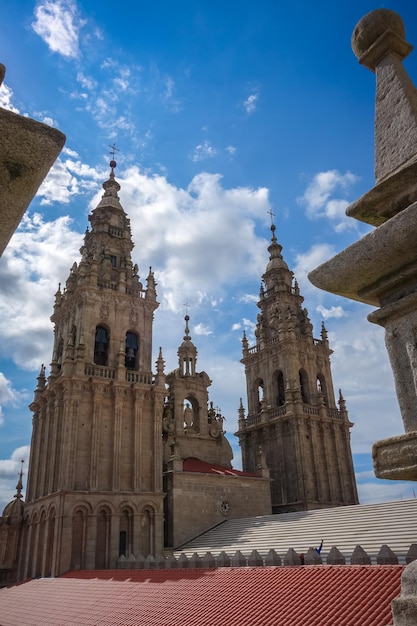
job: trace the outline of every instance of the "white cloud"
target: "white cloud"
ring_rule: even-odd
[[[303,195],[296,200],[305,208],[305,214],[310,219],[314,219],[326,218],[333,222],[335,232],[341,232],[348,229],[357,229],[357,222],[345,215],[345,211],[349,203],[347,196],[353,186],[359,178],[349,171],[344,174],[342,174],[336,170],[329,170],[324,172],[320,172],[314,176]],[[337,198],[331,197],[337,193],[345,197]]]
[[[223,189],[220,175],[202,173],[194,177],[187,189],[178,188],[168,182],[164,176],[147,176],[136,167],[131,167],[119,178],[122,188],[120,194],[124,208],[130,217],[134,241],[141,242],[140,257],[149,260],[155,270],[164,306],[176,311],[181,310],[184,302],[190,299],[189,294],[193,293],[196,302],[210,302],[222,296],[226,284],[239,282],[243,273],[247,276],[259,276],[264,269],[265,253],[264,241],[257,238],[254,232],[254,219],[264,215],[270,208],[267,189],[261,188],[257,189],[243,188]],[[100,194],[96,194],[92,204],[97,203]]]
[[[52,52],[56,52],[67,58],[76,58],[79,54],[79,32],[81,27],[86,23],[79,18],[76,4],[71,0],[43,0],[35,7],[35,21],[31,23],[33,29],[45,42]]]
[[[62,156],[58,157],[38,190],[36,195],[41,198],[41,205],[49,205],[55,203],[68,204],[71,200],[73,196],[80,194],[86,191],[93,191],[98,185],[98,181],[104,179],[104,171],[99,171],[94,169],[87,165],[82,163],[80,159],[75,160],[77,153],[68,149],[64,149],[63,154],[72,158],[62,159]]]
[[[3,406],[7,405],[16,406],[21,396],[20,393],[13,389],[12,384],[4,375],[1,371],[0,373],[0,425],[2,425],[4,421],[3,414]]]
[[[307,251],[296,255],[296,261],[293,270],[299,284],[301,291],[307,293],[324,294],[311,284],[307,277],[309,272],[316,268],[333,256],[336,252],[334,246],[328,243],[324,243],[320,244],[315,244]]]
[[[253,92],[255,93],[250,94],[246,100],[244,101],[243,105],[247,114],[250,115],[255,112],[259,99],[259,95],[257,92]]]
[[[235,146],[229,145],[226,147],[226,151],[231,155],[234,155],[236,152],[237,148]]]
[[[15,113],[19,114],[21,112],[12,104],[13,93],[12,89],[3,82],[0,87],[0,107],[6,109]]]
[[[203,143],[199,144],[195,147],[193,152],[191,156],[191,161],[197,162],[205,159],[214,157],[217,153],[217,150],[211,145],[209,141],[205,140]]]
[[[332,306],[328,309],[322,305],[317,305],[316,310],[320,312],[324,320],[331,318],[336,318],[347,317],[348,315],[341,306]]]
[[[77,80],[83,88],[88,90],[89,91],[93,91],[97,86],[97,81],[91,77],[87,76],[82,72],[78,72],[77,76]]]
[[[212,330],[206,325],[201,323],[195,325],[193,331],[196,335],[201,336],[207,336],[213,334]]]
[[[24,460],[27,468],[27,465],[29,457],[29,446],[22,446],[15,449],[12,454],[10,458],[5,460],[0,460],[0,476],[2,477],[16,474],[16,480],[17,482],[17,477],[21,469],[21,461]]]

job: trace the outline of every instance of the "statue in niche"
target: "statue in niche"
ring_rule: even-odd
[[[193,410],[189,403],[187,402],[184,408],[184,427],[187,429],[191,429],[193,426]]]

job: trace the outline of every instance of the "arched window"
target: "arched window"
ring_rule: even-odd
[[[278,406],[283,406],[285,403],[285,390],[284,377],[282,371],[279,371],[277,375],[277,389],[278,393],[277,400]]]
[[[138,358],[139,342],[137,334],[133,332],[128,331],[126,334],[125,347],[125,367],[130,370],[138,370]]]
[[[108,363],[109,336],[106,328],[102,326],[97,326],[96,328],[94,350],[94,363],[100,365],[106,366]]]
[[[327,404],[327,393],[326,382],[324,377],[322,374],[318,374],[317,377],[317,391],[318,393],[323,395],[325,403]]]
[[[299,372],[300,389],[301,391],[302,402],[308,404],[309,400],[308,385],[308,377],[306,372],[303,368]]]
[[[63,340],[61,337],[60,339],[57,346],[56,355],[56,360],[58,364],[58,369],[60,370],[62,365],[63,347]]]
[[[262,409],[262,405],[264,397],[264,384],[262,379],[258,379],[257,384],[256,382],[257,388],[256,386],[257,400],[257,409],[260,413]]]

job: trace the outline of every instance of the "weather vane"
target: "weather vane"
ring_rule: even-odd
[[[184,303],[184,304],[186,311],[186,315],[188,315],[188,310],[190,307],[190,306],[188,302]]]

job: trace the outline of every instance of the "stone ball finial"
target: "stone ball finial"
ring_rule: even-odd
[[[400,15],[393,11],[388,9],[379,9],[366,14],[358,23],[353,32],[351,41],[352,49],[361,64],[374,71],[376,67],[387,54],[394,53],[402,60],[412,51],[412,46],[405,41],[405,29],[403,21]]]
[[[368,50],[375,42],[379,37],[389,30],[393,31],[403,39],[405,39],[405,29],[403,21],[399,14],[389,9],[377,9],[367,14],[359,21],[354,30],[352,36],[351,43],[354,54],[358,58]]]

